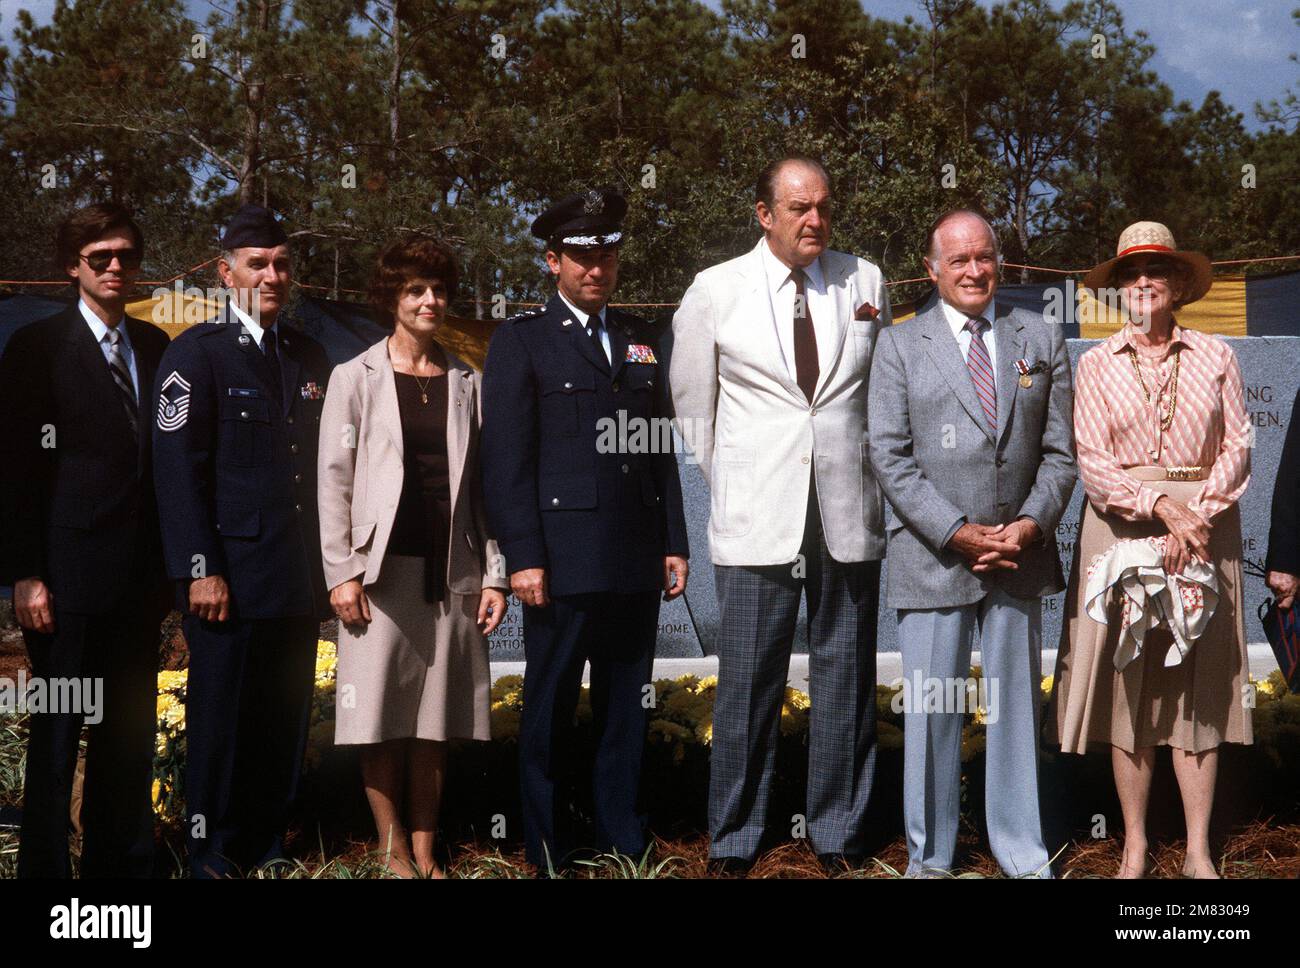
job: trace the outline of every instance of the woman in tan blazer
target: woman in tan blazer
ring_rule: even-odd
[[[508,571],[485,525],[479,469],[479,375],[434,340],[459,280],[453,253],[435,242],[420,239],[393,243],[381,253],[370,286],[375,310],[394,327],[392,335],[332,372],[321,420],[318,497],[325,576],[340,621],[335,743],[359,745],[363,780],[389,868],[399,875],[443,876],[433,854],[448,738],[489,739],[490,675],[486,637],[505,617]]]

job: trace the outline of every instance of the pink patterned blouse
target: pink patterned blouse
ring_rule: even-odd
[[[1209,520],[1235,503],[1245,491],[1250,477],[1251,428],[1246,414],[1240,368],[1234,352],[1223,339],[1175,325],[1167,349],[1153,358],[1135,342],[1132,322],[1082,355],[1076,372],[1074,417],[1078,462],[1087,497],[1096,509],[1130,521],[1150,520],[1159,492],[1125,474],[1122,468],[1143,465],[1174,467],[1200,465],[1210,471],[1190,507]],[[1177,408],[1169,429],[1163,432],[1160,426],[1169,406],[1174,349],[1182,349],[1177,389]],[[1127,348],[1136,350],[1143,379],[1153,399],[1146,402]]]

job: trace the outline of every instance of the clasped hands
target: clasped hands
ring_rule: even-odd
[[[1032,519],[1024,517],[1003,525],[986,525],[967,522],[962,525],[949,541],[948,547],[962,555],[973,572],[982,573],[998,570],[1018,570],[1016,558],[1024,547],[1042,537],[1041,529]]]
[[[1193,560],[1206,562],[1210,560],[1209,544],[1211,529],[1209,522],[1198,512],[1187,505],[1163,494],[1153,506],[1153,515],[1163,523],[1168,530],[1164,563],[1166,573],[1172,575],[1182,574],[1187,565]]]
[[[972,571],[982,573],[997,569],[1014,570],[1018,568],[1015,558],[1026,545],[1041,538],[1041,530],[1031,518],[1022,518],[1000,526],[965,523],[950,539],[949,546],[965,558]],[[1193,560],[1205,562],[1210,561],[1209,544],[1211,529],[1209,522],[1197,511],[1171,497],[1162,495],[1153,507],[1154,516],[1168,529],[1164,567],[1167,574],[1180,575]]]

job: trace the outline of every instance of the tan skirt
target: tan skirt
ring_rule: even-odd
[[[1220,598],[1214,615],[1183,661],[1169,668],[1163,665],[1173,635],[1164,628],[1147,631],[1142,654],[1117,673],[1113,662],[1120,632],[1120,600],[1113,594],[1108,606],[1108,625],[1097,624],[1085,611],[1087,564],[1119,540],[1162,535],[1168,531],[1160,521],[1129,522],[1111,515],[1099,515],[1086,498],[1066,598],[1066,608],[1048,717],[1048,737],[1066,752],[1083,753],[1090,744],[1109,744],[1129,751],[1161,744],[1199,753],[1227,742],[1252,743],[1250,711],[1243,693],[1249,671],[1243,619],[1240,513],[1236,505],[1222,512],[1212,524],[1210,552],[1218,573]],[[1145,481],[1146,485],[1185,504],[1195,497],[1203,481]]]
[[[490,671],[487,642],[476,625],[479,596],[447,593],[442,602],[430,604],[423,599],[424,559],[390,555],[384,560],[378,581],[366,589],[372,621],[357,633],[340,624],[336,683],[335,744],[366,744],[405,738],[441,741],[455,738],[490,739]]]

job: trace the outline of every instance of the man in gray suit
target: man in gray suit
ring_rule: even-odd
[[[880,334],[870,376],[870,457],[889,504],[886,605],[897,609],[905,704],[904,809],[911,877],[947,870],[952,864],[959,818],[960,745],[973,638],[979,634],[987,706],[986,807],[991,849],[1007,874],[1051,877],[1039,811],[1037,714],[1041,655],[1041,598],[1065,587],[1053,535],[1075,482],[1070,363],[1061,329],[1037,314],[996,304],[998,249],[995,233],[981,214],[957,209],[938,218],[929,232],[925,265],[941,299],[933,308]]]
[[[824,168],[812,158],[786,158],[767,166],[756,185],[756,213],[765,235],[751,251],[699,273],[674,316],[670,379],[677,420],[711,490],[710,541],[721,614],[718,639],[719,673],[713,721],[709,809],[710,855],[716,870],[742,872],[753,862],[765,829],[784,691],[801,597],[807,597],[811,713],[806,831],[823,864],[832,870],[865,854],[864,826],[875,762],[875,659],[879,572],[884,547],[882,494],[866,464],[866,382],[876,335],[889,321],[888,300],[879,268],[857,257],[829,250],[831,190]]]

